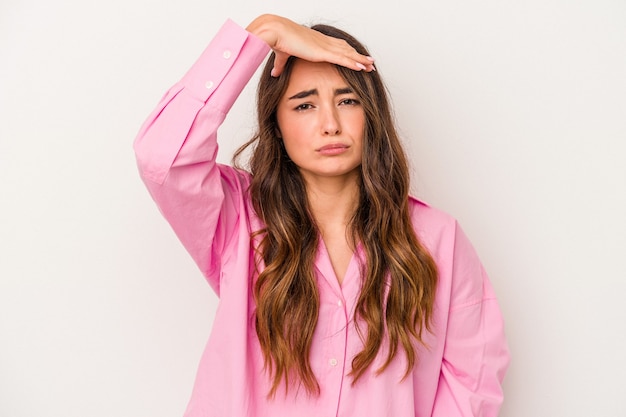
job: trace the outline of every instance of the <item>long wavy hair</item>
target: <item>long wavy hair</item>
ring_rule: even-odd
[[[407,361],[406,378],[417,363],[417,344],[423,344],[423,330],[431,331],[431,321],[437,278],[436,266],[431,256],[418,240],[411,222],[408,203],[410,170],[396,130],[386,89],[378,72],[360,72],[337,66],[337,70],[361,100],[366,118],[360,173],[358,205],[348,226],[348,234],[354,246],[360,241],[366,258],[362,268],[362,281],[353,319],[364,348],[353,359],[351,373],[353,385],[365,373],[381,350],[384,341],[387,337],[386,361],[374,372],[381,373],[388,367],[398,352],[404,351]],[[275,59],[272,52],[262,72],[257,91],[258,130],[251,140],[236,151],[234,158],[236,163],[247,148],[253,146],[248,167],[252,177],[249,193],[256,212],[266,227],[257,232],[260,242],[257,250],[264,264],[254,285],[256,330],[264,358],[265,367],[272,379],[272,387],[268,395],[272,398],[283,380],[287,391],[293,383],[302,385],[311,394],[319,394],[320,387],[312,369],[309,355],[319,312],[319,295],[315,277],[314,264],[319,237],[319,231],[310,210],[304,181],[297,166],[290,160],[279,137],[276,112],[279,101],[286,90],[295,57],[290,58],[283,73],[277,78],[269,76]],[[361,54],[369,55],[365,47],[348,33],[328,25],[314,25],[312,29],[333,37],[344,39]]]

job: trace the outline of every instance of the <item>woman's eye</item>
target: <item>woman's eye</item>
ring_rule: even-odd
[[[343,100],[340,102],[340,105],[357,105],[361,103],[356,99],[352,98],[348,98]]]
[[[299,105],[294,109],[299,111],[302,110],[307,110],[313,107],[312,106],[312,105],[307,103],[303,103],[305,104],[301,104]]]

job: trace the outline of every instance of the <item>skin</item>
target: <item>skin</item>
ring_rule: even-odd
[[[279,77],[289,56],[297,56],[286,93],[282,98],[277,110],[278,125],[287,153],[299,168],[305,180],[310,209],[320,232],[338,281],[341,284],[355,249],[347,234],[349,222],[358,202],[358,168],[361,162],[361,153],[365,120],[364,112],[357,98],[332,64],[337,64],[358,71],[374,71],[373,58],[359,54],[343,40],[332,38],[282,17],[273,15],[260,15],[246,29],[266,42],[276,53],[275,65],[271,76]]]
[[[328,180],[336,182],[355,182],[355,169],[360,166],[365,119],[365,115],[359,99],[331,64],[297,60],[294,65],[287,89],[277,108],[277,119],[281,136],[286,150],[291,159],[299,168],[307,184]]]
[[[346,236],[346,227],[357,200],[358,192],[357,180],[361,159],[365,120],[365,114],[358,98],[338,72],[334,66],[328,63],[315,63],[298,59],[294,64],[287,89],[278,106],[277,119],[284,146],[291,160],[298,166],[307,186],[308,197],[314,216],[319,227],[338,281],[342,283],[354,250]]]
[[[275,65],[272,75],[278,77],[282,72],[289,56],[295,56],[313,62],[329,62],[359,71],[363,70],[370,71],[374,70],[372,57],[362,55],[357,52],[343,40],[332,38],[298,24],[284,17],[269,14],[265,14],[256,18],[247,26],[246,30],[264,40],[276,53]]]

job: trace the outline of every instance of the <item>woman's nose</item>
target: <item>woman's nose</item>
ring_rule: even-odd
[[[336,109],[332,108],[322,110],[322,120],[321,122],[323,134],[331,136],[337,135],[341,133],[341,130],[339,118]]]

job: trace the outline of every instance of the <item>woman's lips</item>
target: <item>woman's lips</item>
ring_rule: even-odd
[[[322,147],[317,150],[320,154],[327,156],[339,155],[339,154],[343,153],[348,150],[349,146],[344,144],[330,144]]]

